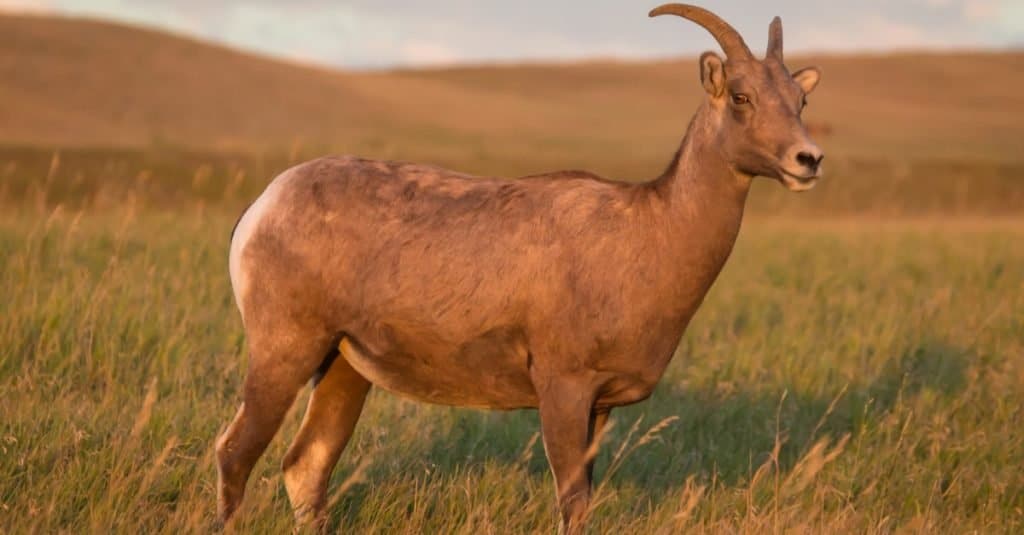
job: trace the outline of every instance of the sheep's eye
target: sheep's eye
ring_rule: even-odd
[[[749,103],[749,99],[747,95],[739,93],[736,93],[731,95],[732,101],[735,105],[743,105]]]

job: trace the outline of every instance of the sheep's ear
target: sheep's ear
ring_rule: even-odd
[[[819,82],[821,77],[821,73],[819,69],[815,67],[809,67],[802,69],[793,74],[793,77],[796,82],[803,90],[805,94],[809,94],[815,89]]]
[[[701,55],[700,60],[700,73],[702,85],[707,93],[713,98],[721,97],[724,93],[726,79],[723,60],[716,54],[709,51]]]

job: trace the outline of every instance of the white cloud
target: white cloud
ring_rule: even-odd
[[[492,0],[442,0],[430,3],[413,0],[296,0],[290,3],[269,0],[0,0],[0,7],[11,6],[97,16],[158,26],[246,49],[314,63],[347,67],[373,67],[403,65],[441,65],[459,62],[562,60],[595,57],[636,58],[697,53],[716,47],[708,34],[694,25],[675,21],[650,21],[636,2],[601,0],[522,0],[515,2]],[[794,52],[812,50],[881,50],[901,48],[1005,46],[1024,42],[1024,3],[1019,0],[849,0],[809,4],[802,0],[780,0],[754,3],[747,0],[719,0],[714,9],[743,32],[751,46],[763,46],[768,21],[777,13],[785,19],[787,49]]]
[[[998,18],[999,12],[999,8],[998,3],[992,0],[964,0],[962,10],[964,17],[969,21],[974,22],[989,21]]]
[[[36,13],[47,13],[54,10],[48,0],[0,0],[0,11],[9,12]]]
[[[933,38],[920,28],[910,24],[888,19],[877,15],[870,15],[867,20],[865,26],[861,28],[859,33],[874,43],[884,43],[887,47],[905,48],[934,45]]]
[[[439,43],[422,41],[410,41],[400,46],[401,61],[408,64],[418,65],[433,66],[451,65],[463,59],[457,51],[450,47]]]
[[[875,15],[864,16],[856,25],[828,25],[794,32],[803,42],[814,43],[815,48],[821,50],[870,50],[892,48],[913,48],[937,44],[935,39],[931,38],[919,28],[912,25],[888,19]]]

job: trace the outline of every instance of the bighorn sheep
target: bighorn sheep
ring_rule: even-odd
[[[706,28],[724,49],[726,60],[709,51],[700,56],[700,80],[707,94],[670,165],[660,177],[647,183],[615,183],[581,171],[566,171],[511,180],[475,177],[424,165],[328,156],[299,165],[281,173],[239,219],[230,247],[230,278],[247,335],[250,358],[240,409],[217,443],[219,512],[225,522],[239,506],[249,475],[303,384],[312,379],[314,386],[302,425],[283,462],[285,486],[299,521],[322,521],[329,476],[354,429],[370,385],[426,402],[493,409],[539,408],[543,441],[555,482],[564,527],[571,533],[581,531],[590,500],[592,467],[586,453],[612,408],[645,400],[659,381],[685,329],[733,249],[753,176],[773,177],[795,192],[811,188],[820,174],[821,150],[809,139],[800,117],[807,96],[819,82],[819,71],[809,67],[791,75],[783,64],[781,20],[772,20],[766,59],[756,59],[735,29],[711,12],[690,5],[670,4],[656,8],[649,15],[677,14]]]

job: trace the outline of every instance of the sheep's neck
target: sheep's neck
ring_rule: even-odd
[[[690,125],[676,158],[662,177],[652,183],[653,189],[662,200],[665,220],[662,237],[666,260],[672,262],[675,278],[673,292],[678,300],[679,321],[687,322],[720,272],[731,252],[739,231],[746,199],[751,185],[752,177],[735,171],[723,155],[716,140],[718,126],[714,112],[705,104],[698,111]]]

